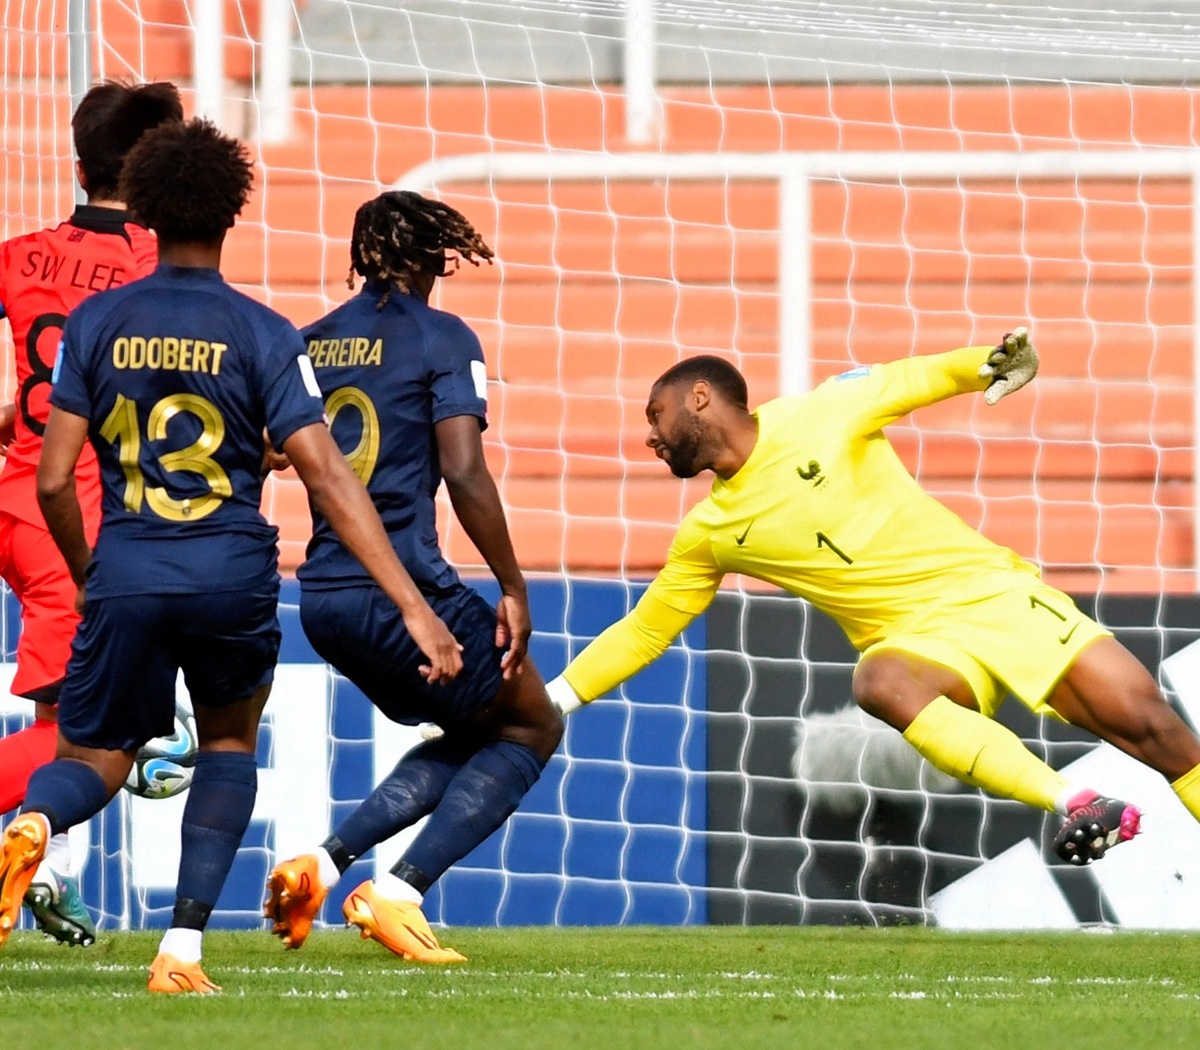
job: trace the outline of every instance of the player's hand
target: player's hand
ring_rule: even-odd
[[[8,447],[15,439],[16,406],[12,403],[0,404],[0,453],[7,454]]]
[[[260,474],[264,478],[272,472],[287,470],[291,465],[291,460],[286,454],[278,451],[271,447],[266,447],[264,451],[262,462],[260,468]]]
[[[83,615],[86,598],[86,586],[81,584],[77,589],[74,601],[74,607],[77,614]]]
[[[507,649],[501,661],[502,677],[507,680],[519,675],[523,662],[527,655],[532,628],[527,596],[504,594],[497,605],[497,623],[495,637],[495,647]]]
[[[403,616],[406,628],[424,655],[429,659],[430,663],[419,667],[419,673],[432,684],[443,684],[455,678],[462,669],[462,648],[443,622],[428,605],[422,603],[424,607]]]
[[[264,445],[263,457],[260,466],[260,477],[265,478],[273,471],[282,471],[288,469],[291,465],[291,460],[285,453],[275,448],[271,442],[268,434],[264,431],[263,435]]]
[[[1030,340],[1027,328],[1020,327],[1004,336],[1001,342],[990,354],[987,361],[979,370],[980,379],[992,379],[985,391],[985,399],[988,405],[994,405],[1002,398],[1014,392],[1032,380],[1038,371],[1039,360],[1037,352]]]

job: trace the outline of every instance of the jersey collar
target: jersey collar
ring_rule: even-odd
[[[78,204],[69,220],[70,225],[93,232],[122,235],[128,239],[126,224],[140,225],[130,211],[85,204]]]

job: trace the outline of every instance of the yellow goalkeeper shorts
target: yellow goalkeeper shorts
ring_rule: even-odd
[[[1111,637],[1111,633],[1080,611],[1069,596],[1033,577],[1014,588],[1012,575],[997,578],[997,591],[986,597],[959,603],[937,603],[864,651],[863,656],[886,650],[900,650],[957,671],[971,687],[982,713],[992,717],[1009,691],[1036,713],[1063,719],[1045,702],[1082,650],[1098,638]]]

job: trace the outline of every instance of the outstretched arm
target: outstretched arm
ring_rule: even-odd
[[[565,714],[607,693],[657,659],[697,615],[671,608],[653,595],[653,585],[629,614],[606,629],[575,657],[559,677],[546,685],[552,701]]]
[[[1036,375],[1038,359],[1026,329],[1018,328],[1005,336],[999,345],[966,347],[940,354],[913,356],[873,367],[866,382],[870,394],[864,397],[854,390],[854,383],[847,383],[847,398],[851,403],[850,413],[858,415],[862,433],[874,432],[917,409],[963,393],[985,391],[989,406],[1028,383]]]
[[[611,690],[657,659],[689,624],[709,606],[724,574],[713,560],[708,536],[702,533],[697,540],[686,520],[673,545],[667,562],[631,612],[605,630],[573,659],[561,675],[546,685],[552,701],[565,714]]]
[[[430,682],[449,681],[462,669],[461,647],[427,603],[393,549],[368,493],[346,462],[324,423],[313,423],[294,431],[283,443],[283,448],[307,489],[314,507],[328,522],[347,548],[355,555],[401,612],[406,627],[431,664],[425,671]]]
[[[473,415],[458,415],[441,420],[435,426],[440,468],[455,513],[464,530],[485,560],[499,584],[502,594],[497,607],[496,646],[508,648],[502,660],[503,676],[507,679],[517,674],[526,655],[532,629],[526,584],[515,557],[504,511],[493,479],[485,462],[479,419]]]

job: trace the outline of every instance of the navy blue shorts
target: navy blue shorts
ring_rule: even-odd
[[[379,588],[372,586],[350,586],[334,590],[302,589],[300,605],[301,624],[312,646],[323,659],[360,689],[385,716],[396,723],[413,724],[429,721],[448,726],[465,721],[496,697],[503,679],[500,664],[505,651],[495,647],[496,614],[490,605],[474,590],[462,584],[447,595],[427,599],[462,647],[463,671],[450,683],[430,685],[419,673],[418,666],[429,663],[406,630],[399,610]]]
[[[245,699],[273,680],[281,638],[277,616],[278,586],[259,586],[253,589],[207,594],[139,595],[89,599],[74,640],[59,701],[58,722],[65,739],[80,746],[114,750],[140,747],[146,740],[173,732],[177,673],[181,668],[193,704],[220,706]]]

